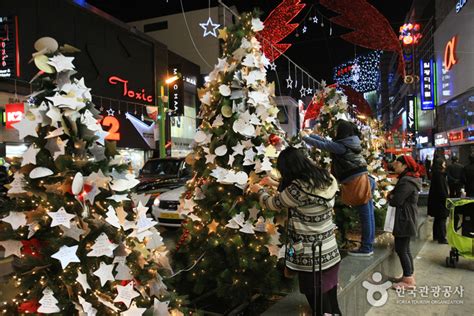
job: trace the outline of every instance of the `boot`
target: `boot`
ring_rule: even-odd
[[[404,289],[408,289],[412,288],[412,289],[416,287],[416,282],[414,276],[409,276],[411,277],[403,277],[401,281],[392,285],[392,288],[395,289],[399,288]]]
[[[393,283],[398,283],[403,281],[404,276],[402,275],[398,277],[390,277],[387,279]],[[412,276],[414,277],[414,273]]]

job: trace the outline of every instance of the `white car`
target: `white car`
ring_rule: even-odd
[[[160,194],[159,196],[154,199],[152,207],[152,213],[155,218],[159,223],[160,226],[173,227],[180,227],[182,221],[185,217],[178,213],[179,201],[180,197],[185,191],[185,186],[181,186],[179,187]]]

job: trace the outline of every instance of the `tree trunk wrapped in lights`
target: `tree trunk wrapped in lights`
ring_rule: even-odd
[[[281,284],[281,273],[276,267],[278,259],[284,256],[280,240],[281,226],[287,215],[261,209],[257,197],[247,193],[247,187],[271,173],[275,166],[276,158],[284,145],[283,134],[277,122],[277,108],[274,98],[274,85],[266,82],[266,71],[269,61],[262,53],[261,44],[255,36],[263,27],[262,21],[248,13],[242,15],[236,24],[220,30],[219,38],[223,40],[223,54],[214,69],[209,75],[207,83],[199,92],[201,106],[199,116],[203,119],[195,138],[194,151],[185,160],[193,166],[194,176],[187,184],[187,190],[182,198],[181,212],[187,216],[182,235],[173,258],[176,269],[187,269],[172,279],[180,294],[188,293],[194,297],[214,291],[225,302],[239,303],[258,293],[274,293]]]
[[[107,132],[103,131],[100,122],[101,118],[92,101],[90,90],[81,79],[75,78],[73,59],[62,54],[75,49],[67,45],[58,50],[58,43],[53,38],[42,38],[34,44],[38,51],[33,59],[40,71],[33,82],[36,92],[30,96],[28,109],[23,120],[13,126],[19,131],[21,139],[30,144],[24,155],[21,168],[15,175],[8,192],[10,199],[2,208],[0,216],[0,245],[6,250],[5,256],[16,256],[14,278],[19,293],[14,300],[2,302],[1,307],[5,314],[30,313],[73,315],[79,311],[87,315],[110,315],[120,313],[127,315],[140,315],[148,308],[168,313],[168,299],[179,305],[179,298],[168,295],[160,274],[169,267],[162,238],[153,226],[157,223],[146,216],[145,197],[130,193],[132,188],[138,183],[116,152],[115,143],[106,141]]]

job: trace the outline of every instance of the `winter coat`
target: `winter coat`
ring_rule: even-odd
[[[465,166],[464,169],[464,173],[466,180],[466,185],[465,187],[466,191],[466,195],[470,197],[474,197],[474,163],[472,163],[470,164]]]
[[[416,236],[417,232],[417,223],[418,211],[417,204],[420,190],[422,186],[421,179],[405,175],[400,178],[390,195],[389,204],[396,208],[393,235],[396,237],[401,237]]]
[[[317,135],[312,134],[308,137],[304,137],[303,140],[310,145],[314,146],[322,150],[325,150],[331,153],[332,162],[332,171],[337,180],[341,183],[347,182],[367,172],[367,163],[362,154],[361,142],[358,136],[351,136],[335,141],[328,140]]]
[[[277,211],[285,208],[289,211],[288,230],[288,240],[286,262],[286,266],[292,270],[310,272],[312,271],[312,244],[315,238],[322,241],[322,270],[326,270],[335,265],[341,260],[336,240],[335,232],[336,226],[333,222],[333,209],[335,201],[335,196],[338,190],[338,185],[336,179],[332,176],[332,184],[327,188],[322,190],[312,189],[306,184],[298,180],[294,181],[281,192],[271,195],[263,191],[260,195],[260,202],[261,206],[267,209]],[[294,248],[294,254],[289,250]]]
[[[446,200],[449,196],[447,182],[445,173],[434,171],[432,175],[431,183],[429,192],[428,201],[428,215],[434,217],[447,218],[449,215],[449,211],[446,207]]]
[[[459,185],[464,184],[465,181],[464,166],[458,163],[453,163],[447,167],[447,173],[448,184],[451,185]]]

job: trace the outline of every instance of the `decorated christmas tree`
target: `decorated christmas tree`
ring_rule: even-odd
[[[151,306],[157,315],[168,315],[167,293],[160,274],[169,268],[166,249],[152,219],[147,216],[146,197],[130,193],[138,182],[116,154],[115,143],[106,140],[108,134],[100,125],[101,118],[93,103],[90,90],[81,79],[75,77],[73,58],[62,55],[77,50],[67,45],[60,48],[53,38],[42,38],[35,43],[34,62],[40,70],[33,82],[36,92],[29,97],[29,108],[21,122],[14,125],[20,136],[29,146],[23,157],[21,169],[16,173],[7,193],[10,199],[2,209],[0,216],[0,246],[5,249],[5,257],[14,256],[14,276],[17,294],[14,299],[2,302],[1,308],[5,314],[30,313],[72,315],[79,311],[83,315],[140,315]]]
[[[257,198],[247,192],[248,186],[259,181],[273,171],[276,158],[284,145],[282,131],[277,124],[277,109],[274,99],[274,85],[266,82],[266,71],[269,61],[262,53],[261,44],[256,37],[256,33],[264,28],[262,22],[248,12],[242,15],[236,24],[220,31],[220,37],[223,41],[223,53],[204,87],[198,91],[201,102],[200,115],[202,122],[196,134],[194,152],[187,157],[187,162],[193,166],[193,178],[188,182],[181,206],[182,213],[187,215],[182,235],[173,258],[176,269],[186,267],[187,271],[174,278],[174,283],[181,294],[187,293],[194,297],[213,291],[225,304],[242,302],[257,293],[273,293],[281,284],[281,274],[276,267],[278,259],[282,257],[280,240],[281,226],[287,215],[261,209]]]

